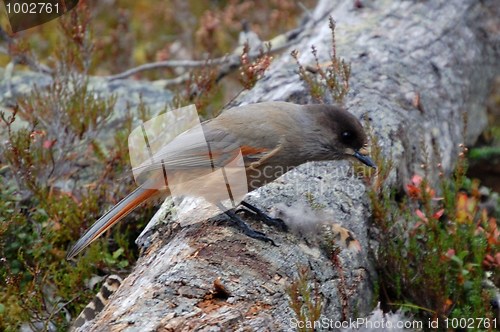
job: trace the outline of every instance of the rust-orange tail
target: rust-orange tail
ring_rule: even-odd
[[[67,259],[73,258],[107,230],[131,212],[142,203],[148,200],[160,192],[159,190],[149,188],[139,187],[131,193],[117,204],[92,225],[71,249],[67,254]]]

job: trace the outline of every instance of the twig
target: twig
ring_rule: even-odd
[[[11,50],[13,45],[16,44],[16,39],[11,37],[4,29],[0,27],[0,39],[7,41],[7,47],[2,47],[1,52],[11,57],[11,71],[8,73],[6,81],[10,82],[9,81],[12,75],[14,65],[21,64],[25,64],[34,71],[43,73],[51,75],[52,71],[49,67],[38,62],[34,56],[26,54],[27,53],[12,54]]]
[[[225,63],[221,67],[218,73],[216,78],[216,82],[218,82],[223,78],[238,68],[241,64],[241,60],[239,55],[232,55],[227,58]],[[181,84],[187,82],[190,78],[190,74],[191,73],[187,72],[177,77],[172,79],[159,80],[155,81],[155,85],[164,88],[175,85]],[[296,40],[285,44],[279,47],[270,50],[267,54],[274,54],[295,44]],[[257,58],[262,55],[260,52],[254,52],[249,54],[249,59],[253,60]],[[207,65],[214,64],[211,62],[206,62],[203,64]]]
[[[228,56],[218,58],[203,60],[172,60],[155,62],[141,65],[116,75],[109,76],[106,78],[110,81],[119,79],[123,79],[143,71],[145,71],[162,68],[182,67],[187,68],[195,68],[205,66],[211,66],[218,65],[222,64],[228,60]]]
[[[182,67],[187,68],[196,68],[206,66],[213,66],[224,65],[218,76],[218,80],[225,76],[230,72],[238,67],[241,63],[240,58],[240,54],[233,54],[235,53],[221,57],[212,59],[200,60],[170,60],[150,63],[138,66],[121,73],[106,77],[110,81],[120,79],[124,79],[130,76],[138,73],[144,71],[162,68]],[[269,51],[271,54],[285,49],[298,42],[299,32],[303,30],[301,27],[290,31],[271,40],[271,42],[281,37],[287,42],[274,48]],[[170,86],[186,82],[190,77],[185,73],[177,77],[169,80],[157,81],[162,86]],[[262,53],[258,51],[250,52],[248,57],[252,60],[258,58]]]

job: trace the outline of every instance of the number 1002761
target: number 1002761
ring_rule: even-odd
[[[488,318],[446,318],[445,323],[446,329],[452,328],[453,329],[493,329],[497,329],[497,319],[495,318],[492,319]]]
[[[61,9],[59,3],[41,2],[16,2],[12,3],[4,3],[8,14],[59,14]]]

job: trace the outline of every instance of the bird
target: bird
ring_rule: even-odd
[[[323,104],[300,105],[281,101],[270,101],[239,106],[228,109],[215,118],[205,121],[196,128],[189,129],[176,137],[152,155],[153,162],[137,166],[139,172],[145,179],[136,189],[114,206],[92,225],[67,253],[67,259],[72,259],[107,230],[144,202],[154,198],[161,194],[168,195],[175,192],[203,198],[217,206],[224,212],[250,237],[274,243],[262,233],[253,230],[234,212],[234,208],[229,209],[221,202],[228,197],[228,190],[237,196],[241,196],[270,182],[292,169],[307,162],[349,159],[357,160],[370,167],[377,168],[368,154],[367,136],[359,120],[351,113],[337,105]],[[220,182],[220,173],[216,176],[215,170],[224,169],[223,178],[235,178],[231,186],[213,187]],[[241,204],[266,220],[266,214],[244,201],[240,198]],[[203,145],[195,138],[199,136],[201,130],[206,141]]]

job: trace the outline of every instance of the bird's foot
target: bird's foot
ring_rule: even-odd
[[[277,246],[275,242],[270,238],[265,235],[264,233],[257,231],[253,229],[239,216],[232,210],[228,210],[224,212],[229,216],[231,220],[235,225],[238,228],[246,235],[252,238],[266,242],[270,243],[275,246]]]
[[[273,218],[269,216],[254,206],[242,200],[241,205],[247,209],[239,209],[235,212],[237,213],[241,211],[248,212],[248,211],[252,212],[255,217],[266,224],[270,226],[275,227],[282,231],[288,231],[288,227],[282,219],[278,218]]]

